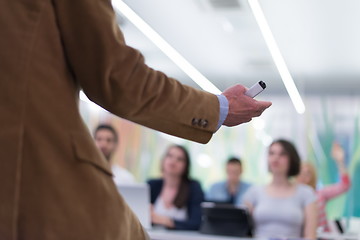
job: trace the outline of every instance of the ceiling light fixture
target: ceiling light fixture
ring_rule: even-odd
[[[303,101],[297,88],[291,75],[283,58],[267,22],[258,0],[248,0],[253,13],[261,31],[267,45],[277,68],[287,91],[297,112],[302,115],[305,111],[305,106]]]
[[[153,29],[140,17],[125,3],[121,0],[113,0],[112,3],[115,9],[116,10],[121,13],[131,22],[147,37],[166,55],[183,71],[196,83],[204,90],[216,94],[220,94],[221,92],[216,86],[203,75],[193,66],[179,53],[169,44]]]

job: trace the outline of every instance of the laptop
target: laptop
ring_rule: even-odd
[[[130,208],[138,218],[143,227],[147,230],[151,229],[150,205],[150,190],[148,184],[130,184],[128,185],[118,185],[117,187],[119,191],[123,198]]]
[[[252,233],[253,227],[252,220],[246,208],[229,204],[209,202],[204,202],[201,204],[202,210],[202,221],[200,229],[200,232],[205,234],[216,235],[230,236],[247,238],[252,237]]]

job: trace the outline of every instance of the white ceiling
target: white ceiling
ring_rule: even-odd
[[[192,64],[221,90],[239,82],[249,87],[258,80],[264,80],[268,86],[267,93],[274,93],[285,94],[286,92],[268,49],[249,6],[247,0],[124,0],[129,6]],[[360,78],[360,0],[260,0],[263,11],[284,58],[301,94],[358,94]],[[128,44],[140,50],[145,56],[146,62],[152,67],[162,71],[186,84],[199,87],[188,77],[136,28],[127,19],[122,19],[121,28]],[[233,7],[220,7],[216,4],[224,5],[229,4]]]

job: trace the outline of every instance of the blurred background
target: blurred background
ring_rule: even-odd
[[[330,218],[360,216],[360,157],[360,86],[360,29],[358,25],[360,21],[360,1],[356,0],[262,0],[258,2],[277,47],[288,70],[305,107],[303,112],[296,108],[297,103],[291,100],[292,93],[284,85],[284,76],[280,74],[276,60],[257,19],[255,11],[248,0],[124,0],[123,2],[179,54],[221,91],[235,84],[239,83],[249,87],[259,80],[266,81],[268,88],[256,98],[273,101],[273,106],[260,117],[249,123],[233,128],[222,127],[205,146],[157,132],[118,118],[90,102],[83,96],[80,105],[82,115],[91,132],[100,123],[111,123],[120,134],[120,142],[116,153],[112,159],[113,163],[125,167],[135,175],[137,181],[142,182],[151,177],[160,176],[160,161],[167,147],[173,143],[185,145],[191,153],[191,173],[194,178],[199,180],[205,190],[214,182],[225,178],[225,161],[232,156],[240,157],[244,163],[243,179],[255,183],[265,183],[269,180],[266,155],[269,144],[275,139],[285,138],[294,142],[298,149],[303,160],[313,162],[317,167],[319,187],[337,182],[339,177],[336,165],[331,156],[331,145],[335,140],[345,149],[347,166],[353,183],[351,190],[329,204],[327,210]],[[142,29],[129,19],[123,8],[115,7],[118,23],[124,34],[127,44],[139,50],[144,54],[146,63],[151,67],[161,71],[185,84],[201,89],[163,50],[146,35]]]

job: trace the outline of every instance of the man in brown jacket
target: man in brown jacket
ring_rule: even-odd
[[[2,128],[0,134],[0,240],[141,240],[146,238],[141,226],[117,192],[108,165],[94,145],[90,135],[80,116],[78,109],[78,89],[82,88],[90,99],[116,115],[151,128],[181,137],[204,143],[209,140],[219,124],[219,103],[217,96],[185,86],[146,66],[140,53],[125,45],[123,37],[115,22],[110,0],[0,0],[0,124]],[[250,121],[252,117],[258,116],[272,103],[260,102],[244,96],[245,88],[239,85],[224,92],[229,104],[225,125],[231,126]]]

